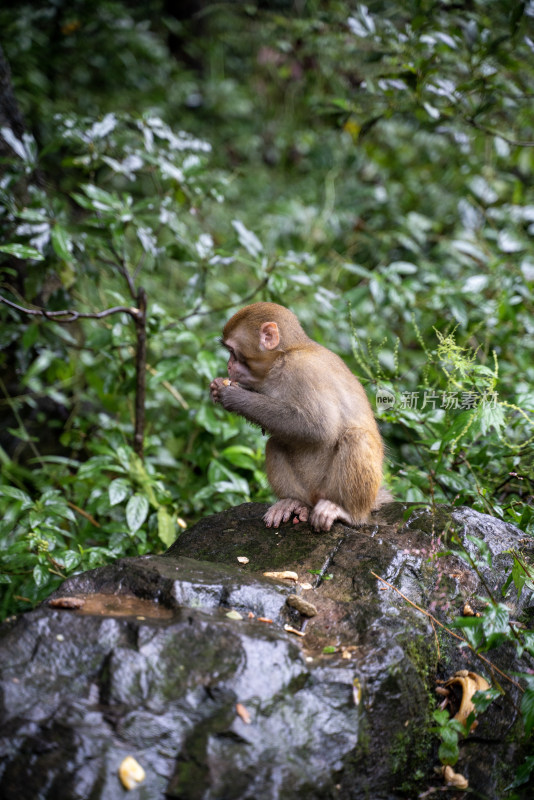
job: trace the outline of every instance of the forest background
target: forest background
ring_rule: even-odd
[[[340,354],[363,382],[379,418],[388,449],[387,481],[397,499],[467,505],[534,532],[533,486],[534,334],[534,193],[534,2],[471,2],[291,2],[287,0],[242,3],[52,0],[43,2],[3,2],[0,11],[0,159],[0,570],[2,616],[32,607],[70,574],[127,555],[163,551],[187,524],[233,504],[271,498],[263,470],[264,439],[260,431],[210,404],[208,382],[227,368],[217,338],[224,322],[239,306],[261,299],[291,306],[311,336]]]

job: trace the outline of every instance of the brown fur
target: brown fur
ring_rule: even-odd
[[[227,409],[242,415],[271,434],[266,450],[266,466],[269,482],[278,498],[292,498],[312,510],[320,500],[328,500],[340,507],[337,516],[358,523],[364,522],[372,508],[376,507],[382,480],[383,445],[371,408],[361,384],[339,357],[309,338],[292,312],[278,304],[256,303],[241,310],[228,321],[223,332],[224,341],[236,352],[242,370],[248,370],[251,376],[250,384],[254,391],[235,385],[229,387],[212,384],[212,395]],[[262,324],[277,323],[280,338],[279,345],[267,352],[259,344]]]
[[[275,303],[257,302],[241,309],[227,322],[223,330],[223,340],[227,340],[237,328],[242,328],[251,334],[254,341],[254,346],[257,347],[259,331],[262,324],[269,321],[276,321],[279,325],[281,337],[280,346],[281,350],[301,343],[312,342],[302,328],[298,319],[289,309]]]

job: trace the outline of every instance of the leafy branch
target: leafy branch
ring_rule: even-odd
[[[146,381],[147,359],[146,322],[147,298],[145,290],[141,287],[136,292],[137,307],[127,306],[117,306],[97,312],[80,312],[74,309],[67,309],[51,311],[41,308],[30,308],[19,305],[0,295],[0,303],[26,315],[66,324],[75,322],[80,319],[102,319],[118,313],[126,313],[132,318],[135,324],[136,341],[135,356],[136,368],[135,421],[133,443],[134,452],[142,459],[143,451],[145,420]],[[130,279],[128,283],[131,291],[135,291]]]
[[[113,307],[97,312],[82,312],[72,309],[67,309],[54,311],[50,311],[42,308],[29,308],[21,306],[0,295],[0,302],[22,313],[32,316],[42,317],[49,320],[61,323],[73,323],[80,319],[102,319],[113,314],[120,313],[125,313],[136,319],[140,314],[140,309],[129,306],[119,306]]]

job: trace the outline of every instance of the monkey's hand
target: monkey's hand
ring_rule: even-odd
[[[278,501],[268,509],[263,518],[267,527],[278,527],[283,522],[287,522],[293,513],[303,522],[308,520],[309,509],[307,505],[298,500],[290,498],[285,498]]]
[[[213,402],[220,403],[224,406],[224,396],[229,387],[237,387],[238,385],[235,381],[231,381],[227,378],[216,377],[210,384],[210,392]]]

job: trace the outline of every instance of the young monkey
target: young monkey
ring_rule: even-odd
[[[267,527],[278,526],[294,515],[302,521],[308,520],[315,529],[328,531],[337,518],[351,525],[365,522],[371,510],[390,498],[387,491],[382,488],[383,445],[371,408],[361,384],[338,356],[309,338],[292,311],[275,303],[258,302],[241,309],[224,326],[222,341],[229,353],[228,372],[230,380],[216,377],[209,386],[212,399],[228,410],[239,414],[270,434],[266,449],[266,470],[271,487],[279,500],[269,508],[264,517]]]

